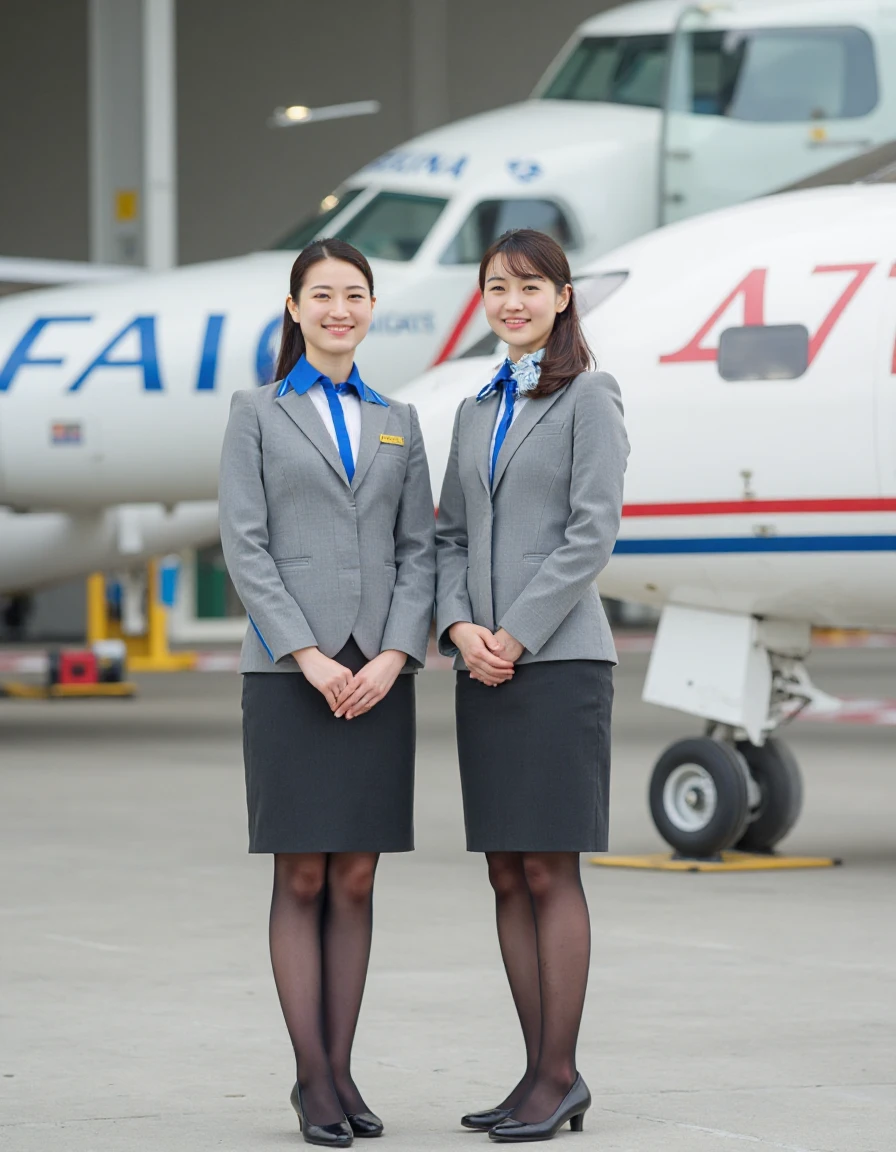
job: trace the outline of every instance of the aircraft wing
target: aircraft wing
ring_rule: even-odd
[[[133,266],[105,265],[82,262],[0,256],[0,297],[38,288],[123,278],[141,274],[144,270]]]
[[[858,183],[871,184],[896,182],[896,140],[877,147],[778,190],[780,193],[820,187]]]

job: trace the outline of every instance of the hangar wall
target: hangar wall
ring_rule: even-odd
[[[233,255],[268,245],[306,215],[345,175],[424,128],[522,99],[579,22],[616,4],[614,0],[344,0],[339,6],[299,0],[177,0],[179,251],[182,263]],[[0,17],[5,63],[0,72],[0,147],[6,179],[0,181],[0,254],[88,260],[87,44],[89,0],[0,0]],[[265,122],[275,106],[293,103],[324,104],[374,98],[384,105],[379,115],[274,131]]]

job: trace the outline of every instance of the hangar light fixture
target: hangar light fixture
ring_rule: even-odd
[[[378,101],[368,100],[313,108],[301,105],[295,105],[276,108],[268,122],[271,127],[286,128],[314,121],[337,119],[374,114],[380,111],[381,106]]]

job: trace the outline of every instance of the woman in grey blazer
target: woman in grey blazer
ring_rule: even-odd
[[[611,375],[596,372],[578,322],[568,263],[559,245],[543,234],[524,228],[503,236],[488,250],[480,267],[480,284],[489,325],[509,345],[509,355],[491,382],[458,408],[437,521],[437,632],[442,653],[456,656],[456,722],[468,850],[485,852],[496,899],[499,943],[526,1045],[527,1067],[521,1080],[497,1107],[462,1117],[464,1126],[486,1130],[495,1141],[549,1139],[567,1121],[579,1131],[591,1097],[576,1068],[575,1053],[589,966],[590,924],[579,868],[579,852],[607,850],[613,642],[594,580],[611,556],[619,525],[628,448],[619,389]]]
[[[367,1107],[352,1077],[350,1059],[370,953],[374,875],[379,853],[412,850],[415,734],[414,675],[424,662],[432,613],[435,575],[433,500],[424,448],[414,407],[382,397],[364,383],[352,359],[369,327],[374,304],[372,272],[363,254],[340,240],[321,240],[306,247],[293,264],[275,383],[234,395],[221,458],[219,496],[221,535],[228,570],[250,618],[240,664],[243,680],[243,738],[251,851],[275,854],[269,943],[275,980],[298,1069],[292,1096],[306,1142],[337,1147],[383,1132],[383,1124]]]

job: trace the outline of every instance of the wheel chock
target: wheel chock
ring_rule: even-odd
[[[843,860],[826,857],[785,856],[773,854],[757,854],[734,851],[725,851],[715,857],[705,859],[685,858],[673,853],[660,853],[628,856],[598,855],[590,858],[590,863],[601,867],[680,872],[739,872],[827,868],[841,865]]]

